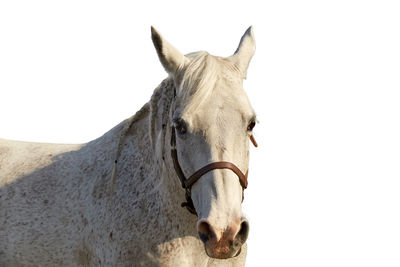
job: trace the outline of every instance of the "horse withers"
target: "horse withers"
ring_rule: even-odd
[[[161,63],[169,75],[155,90],[150,100],[135,115],[121,123],[99,138],[86,144],[68,145],[20,142],[0,139],[0,266],[244,266],[249,225],[241,210],[249,163],[249,139],[255,144],[252,133],[256,118],[242,84],[255,49],[255,43],[252,28],[248,29],[242,37],[238,48],[232,56],[224,58],[210,55],[206,52],[199,52],[183,55],[152,28],[152,39]]]

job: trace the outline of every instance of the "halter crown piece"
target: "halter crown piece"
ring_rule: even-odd
[[[245,175],[241,171],[237,166],[232,163],[223,161],[213,162],[205,166],[193,173],[187,180],[179,163],[176,146],[176,137],[175,128],[173,125],[171,128],[171,155],[175,171],[180,181],[182,186],[186,191],[185,195],[186,201],[181,204],[182,207],[186,207],[188,211],[193,214],[197,215],[191,196],[191,188],[193,184],[199,180],[202,176],[211,171],[215,169],[229,169],[233,171],[238,177],[240,183],[242,187],[242,202],[244,197],[244,189],[246,189],[248,184],[247,178],[248,176],[248,170]],[[255,147],[258,146],[252,134],[250,139]]]

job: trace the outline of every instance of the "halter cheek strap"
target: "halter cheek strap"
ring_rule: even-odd
[[[248,170],[245,175],[241,171],[237,166],[232,163],[223,161],[215,162],[209,164],[205,166],[193,173],[187,180],[179,163],[178,158],[176,146],[176,137],[175,128],[171,126],[171,155],[175,171],[180,181],[182,186],[186,192],[185,194],[186,202],[182,203],[181,206],[186,208],[193,214],[197,215],[193,203],[191,196],[191,188],[193,184],[199,180],[202,176],[211,171],[217,169],[229,169],[233,171],[238,177],[240,183],[242,187],[242,202],[244,196],[243,192],[247,187],[248,183],[247,179],[248,175]],[[251,136],[250,139],[256,148],[258,146],[253,136]]]

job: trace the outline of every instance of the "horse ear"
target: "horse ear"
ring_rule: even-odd
[[[187,58],[161,36],[161,34],[151,25],[151,37],[161,63],[165,69],[169,74],[174,74],[181,68],[182,68],[187,60]]]
[[[255,40],[252,26],[250,26],[246,31],[242,37],[241,39],[238,47],[234,54],[230,58],[236,65],[238,68],[243,74],[243,78],[245,79],[246,77],[248,66],[251,59],[254,54],[255,50]]]

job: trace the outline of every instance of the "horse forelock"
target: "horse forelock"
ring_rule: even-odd
[[[184,107],[186,113],[190,113],[195,110],[203,103],[213,95],[213,93],[216,89],[217,82],[223,78],[230,77],[227,79],[241,79],[241,73],[234,63],[228,59],[211,55],[205,51],[201,51],[186,55],[190,60],[189,64],[182,68],[177,75],[177,83],[178,87],[177,96],[180,105]]]

